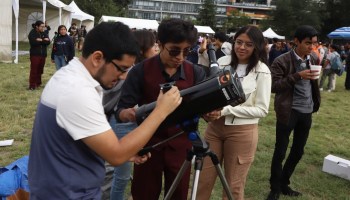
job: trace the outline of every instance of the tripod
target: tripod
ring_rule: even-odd
[[[223,172],[216,154],[210,151],[208,143],[203,139],[200,136],[198,129],[199,118],[197,117],[193,119],[185,121],[180,124],[181,129],[184,130],[175,134],[171,137],[158,143],[154,145],[143,148],[138,154],[140,156],[144,155],[152,149],[186,132],[189,133],[189,138],[192,143],[192,149],[187,154],[187,156],[176,177],[164,199],[165,200],[170,200],[174,192],[182,178],[187,169],[191,163],[191,161],[195,155],[195,165],[194,167],[195,171],[193,179],[192,189],[191,196],[191,200],[195,200],[196,198],[198,183],[200,172],[202,170],[203,162],[204,157],[210,156],[211,160],[215,167],[226,194],[229,199],[233,200],[233,197],[229,187],[226,179],[224,176]]]
[[[203,160],[205,156],[210,156],[211,160],[215,167],[225,191],[227,196],[231,200],[233,200],[233,197],[228,185],[227,181],[225,178],[217,157],[214,153],[210,151],[209,146],[205,140],[200,137],[198,130],[190,132],[189,137],[193,144],[192,150],[188,152],[187,156],[174,181],[164,199],[165,200],[170,200],[182,177],[188,167],[191,163],[194,155],[195,157],[195,165],[194,167],[195,171],[193,179],[192,189],[191,196],[191,200],[195,200],[196,198],[198,183],[200,172],[202,169],[203,164]]]

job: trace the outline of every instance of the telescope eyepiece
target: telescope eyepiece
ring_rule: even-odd
[[[160,84],[160,88],[163,92],[164,93],[165,93],[170,90],[173,85],[175,85],[175,81],[171,82],[165,83],[164,84]]]

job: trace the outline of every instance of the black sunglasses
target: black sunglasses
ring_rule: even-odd
[[[117,64],[112,61],[111,62],[117,69],[119,71],[123,73],[125,73],[129,71],[129,68],[121,67],[117,65]]]
[[[174,57],[180,55],[181,51],[183,54],[183,56],[187,56],[188,55],[190,51],[190,47],[188,48],[186,48],[182,50],[174,49],[170,49],[170,50],[165,47],[164,47],[168,52],[170,56]]]

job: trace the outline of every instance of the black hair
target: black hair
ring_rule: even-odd
[[[32,24],[32,28],[35,29],[35,28],[41,26],[39,25],[44,24],[44,22],[39,20],[37,21],[36,22]]]
[[[156,41],[156,39],[154,33],[148,30],[144,30],[146,29],[142,30],[137,30],[132,32],[134,35],[139,45],[141,53],[140,54],[135,62],[136,63],[140,62],[145,59],[145,57],[144,55],[147,51],[148,50],[153,47]]]
[[[277,43],[279,40],[280,39],[273,37],[275,38],[272,38],[273,43]]]
[[[178,43],[184,42],[185,41],[191,44],[192,45],[196,43],[197,39],[197,30],[193,24],[193,23],[180,19],[174,18],[170,18],[172,19],[163,19],[158,28],[158,39],[163,45],[169,42]]]
[[[340,49],[339,45],[333,44],[332,44],[329,46],[333,49],[338,52]]]
[[[67,29],[65,25],[60,25],[57,30],[58,35],[60,30],[60,29],[64,27],[67,31]]]
[[[301,42],[306,38],[312,39],[310,38],[314,37],[319,35],[317,34],[319,34],[317,30],[311,26],[307,25],[301,25],[303,26],[299,26],[296,30],[294,36],[294,38],[297,38],[299,42]]]
[[[225,33],[221,32],[216,32],[213,37],[223,43],[227,41],[228,39],[228,37]]]
[[[125,54],[137,56],[139,52],[139,47],[135,38],[128,26],[120,22],[102,22],[96,26],[90,31],[86,34],[85,40],[82,51],[82,55],[85,59],[94,52],[97,51],[101,51],[103,54],[106,61],[110,62],[114,59],[121,60],[123,55]]]
[[[254,49],[249,61],[246,71],[247,75],[258,63],[260,61],[266,64],[268,63],[267,60],[267,54],[265,40],[263,35],[260,29],[255,26],[245,26],[238,30],[234,37],[234,42],[237,38],[237,37],[244,33],[247,34],[250,39],[253,43],[254,45]],[[231,66],[236,70],[239,63],[238,64],[238,59],[233,46],[231,55],[232,57]]]

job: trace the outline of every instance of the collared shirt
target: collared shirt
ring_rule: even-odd
[[[50,199],[54,200],[69,199],[100,199],[101,195],[101,187],[105,173],[104,160],[86,145],[81,139],[105,132],[111,128],[104,114],[102,103],[102,88],[98,82],[94,79],[78,58],[74,58],[69,64],[56,72],[47,84],[42,94],[37,110],[33,129],[28,169],[28,176],[31,193],[30,199]]]
[[[294,91],[293,98],[292,108],[300,112],[301,113],[312,113],[314,104],[312,98],[312,91],[311,84],[310,80],[306,80],[302,79],[302,80],[297,81],[294,87]],[[295,51],[294,52],[294,53],[298,62],[297,63],[296,70],[297,72],[309,69],[310,63],[310,55],[307,55],[305,60],[304,60],[299,56],[297,55]]]

